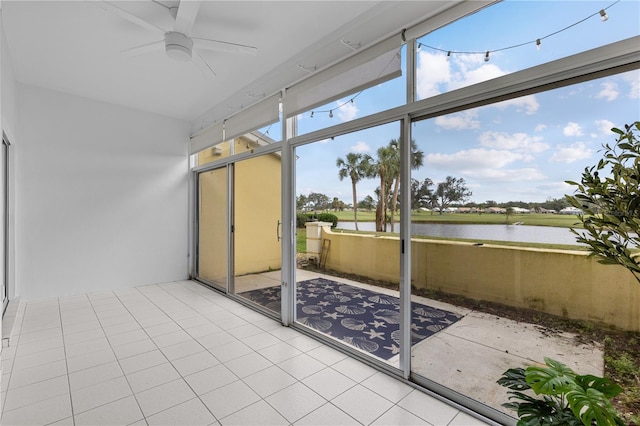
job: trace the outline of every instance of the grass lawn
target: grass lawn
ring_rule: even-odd
[[[412,212],[411,217],[412,221],[418,223],[424,222],[445,223],[484,224],[499,224],[520,222],[525,225],[564,227],[582,227],[577,215],[543,214],[534,213],[528,214],[519,214],[509,215],[507,223],[507,217],[503,214],[451,213],[421,212]],[[358,211],[358,221],[375,221],[375,211]],[[353,221],[353,212],[349,211],[335,212],[330,210],[330,213],[336,215],[340,221]],[[396,214],[396,222],[400,216]]]

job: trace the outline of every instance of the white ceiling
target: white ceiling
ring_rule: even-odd
[[[365,47],[456,5],[459,1],[203,1],[193,27],[192,36],[226,41],[258,47],[257,56],[244,56],[230,53],[204,52],[203,57],[218,75],[204,76],[193,63],[172,61],[161,51],[133,57],[122,54],[121,50],[158,40],[158,35],[98,6],[95,1],[12,1],[2,0],[2,20],[16,80],[23,83],[48,88],[102,101],[194,122],[220,120],[257,101],[260,95],[269,95],[309,75],[297,64],[320,69],[354,53],[340,41],[347,40]],[[174,20],[165,8],[150,1],[118,1],[117,6],[170,30]],[[177,5],[178,1],[161,1],[166,6]]]

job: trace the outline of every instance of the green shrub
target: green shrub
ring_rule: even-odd
[[[309,213],[305,214],[297,214],[296,219],[296,228],[304,228],[306,223],[311,221],[328,222],[332,223],[332,228],[336,228],[338,221],[338,216],[328,213]]]

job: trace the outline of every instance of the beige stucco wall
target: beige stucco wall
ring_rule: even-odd
[[[227,264],[227,247],[226,230],[227,210],[226,205],[227,189],[226,168],[200,173],[199,178],[199,229],[198,273],[200,277],[222,286],[226,286]]]
[[[241,275],[272,270],[279,270],[281,266],[281,243],[277,237],[278,222],[281,218],[281,164],[280,157],[274,153],[238,162],[235,166],[235,241],[235,275]]]
[[[412,240],[412,283],[415,287],[431,289],[464,296],[475,299],[497,302],[517,307],[529,308],[574,319],[590,320],[607,324],[626,330],[640,331],[640,286],[626,268],[615,265],[602,265],[584,252],[551,250],[487,245],[477,246],[470,243],[424,240]],[[332,241],[327,258],[326,268],[397,283],[399,275],[399,238],[335,233],[325,226],[321,237]]]

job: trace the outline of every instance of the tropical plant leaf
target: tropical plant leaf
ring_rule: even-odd
[[[592,375],[579,375],[575,377],[576,383],[585,390],[591,388],[595,389],[601,392],[604,396],[608,398],[612,398],[621,393],[623,389],[610,379],[606,378],[602,378]]]
[[[505,371],[501,377],[497,382],[499,384],[510,389],[517,390],[524,390],[531,389],[525,378],[525,370],[522,368],[513,368]]]
[[[518,412],[519,420],[517,426],[556,426],[560,425],[567,426],[582,426],[580,420],[575,417],[569,408],[557,410],[552,406],[541,400],[535,400],[535,402],[527,403],[521,403]]]
[[[574,379],[576,375],[569,367],[559,362],[549,358],[545,358],[546,367],[531,366],[527,368],[525,372],[526,378],[526,382],[529,384],[536,394],[557,395],[568,392],[576,386]]]
[[[570,407],[575,417],[581,420],[583,425],[588,426],[595,424],[599,426],[614,426],[618,425],[620,420],[611,402],[605,397],[603,393],[596,389],[592,388],[583,389],[579,387],[567,393],[566,397]]]

